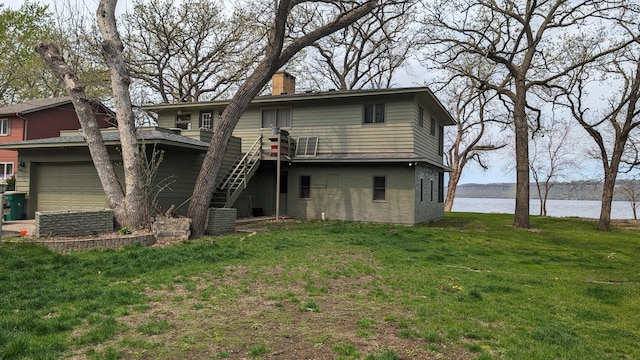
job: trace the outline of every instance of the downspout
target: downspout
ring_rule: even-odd
[[[27,127],[28,121],[26,117],[21,116],[21,114],[20,113],[16,113],[16,117],[20,118],[24,120],[23,137],[23,141],[26,141],[27,139]]]

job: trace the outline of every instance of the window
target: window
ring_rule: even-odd
[[[213,126],[213,112],[204,112],[200,113],[200,124],[199,128],[201,129],[212,130]]]
[[[0,136],[5,136],[10,134],[10,120],[8,119],[0,119]]]
[[[302,199],[309,199],[310,197],[310,191],[311,187],[310,180],[310,176],[300,176],[300,196],[298,196]]]
[[[318,137],[299,137],[298,140],[295,154],[296,156],[307,155],[315,156],[317,151]]]
[[[364,104],[364,115],[363,124],[385,123],[385,104]]]
[[[14,172],[14,164],[10,162],[8,163],[0,163],[0,180],[6,180],[12,177]]]
[[[386,199],[386,177],[382,176],[374,176],[373,179],[373,200],[375,200],[382,201]]]
[[[434,201],[434,181],[432,180],[430,180],[430,201]]]
[[[291,127],[291,108],[275,108],[273,109],[263,109],[262,111],[261,128],[270,128],[275,127],[282,128]]]
[[[420,181],[420,201],[422,204],[423,200],[424,186],[423,182],[424,184],[423,178],[421,178]]]
[[[443,155],[444,145],[444,128],[442,125],[438,125],[439,130],[438,143],[438,155]]]
[[[439,172],[438,179],[438,201],[439,203],[443,203],[444,201],[444,172]]]
[[[182,129],[185,130],[190,130],[191,128],[191,114],[182,114],[180,113],[176,115],[176,128]]]
[[[435,117],[434,119],[432,116],[430,123],[430,131],[431,135],[435,135],[436,123]]]
[[[286,171],[281,173],[280,182],[280,186],[279,193],[282,194],[287,194],[288,192],[288,171],[287,173]]]
[[[424,126],[424,110],[422,106],[419,106],[418,119],[418,126],[421,128],[425,127]]]

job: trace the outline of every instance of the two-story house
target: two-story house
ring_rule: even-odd
[[[443,217],[444,182],[443,147],[444,126],[455,124],[455,120],[427,87],[392,89],[313,92],[295,93],[295,77],[281,72],[273,76],[272,95],[256,97],[241,118],[232,135],[242,140],[242,152],[253,159],[240,164],[237,172],[248,176],[239,180],[242,185],[235,198],[232,194],[233,187],[222,182],[230,175],[222,173],[219,177],[221,203],[237,208],[239,216],[275,215],[277,207],[280,215],[308,219],[328,219],[415,224]],[[146,107],[156,114],[159,127],[179,129],[214,129],[228,101],[164,104]],[[278,142],[283,156],[277,157]]]
[[[212,207],[235,207],[239,217],[277,214],[302,219],[327,219],[414,224],[441,218],[444,214],[444,172],[448,170],[443,164],[443,128],[456,122],[427,87],[394,89],[314,92],[295,93],[295,78],[285,73],[278,73],[273,78],[272,95],[256,97],[243,115],[233,133],[217,183],[217,190],[212,199]],[[60,136],[1,145],[0,149],[18,150],[25,166],[18,173],[16,187],[31,195],[26,214],[30,217],[37,211],[103,208],[107,205],[81,131],[60,131]],[[203,158],[220,115],[230,101],[217,100],[208,102],[164,104],[149,106],[145,109],[157,115],[157,127],[139,128],[139,138],[146,143],[148,153],[152,147],[164,150],[164,158],[156,180],[160,182],[167,180],[171,183],[157,198],[160,208],[165,209],[172,204],[178,206],[177,212],[184,215]],[[102,132],[116,164],[121,157],[117,150],[120,141],[116,130]]]
[[[7,106],[0,108],[0,144],[29,140],[55,137],[59,135],[60,131],[80,128],[80,124],[71,101],[71,97],[49,98],[37,99]],[[12,177],[18,171],[20,164],[17,151],[11,150],[0,150],[0,182]],[[115,120],[111,111],[107,108],[99,104],[95,104],[95,109],[99,126],[104,127],[115,126]]]

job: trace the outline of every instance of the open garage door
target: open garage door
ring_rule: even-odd
[[[107,207],[106,199],[93,163],[57,163],[55,164],[38,164],[36,174],[36,211],[84,210],[95,209],[103,209]]]

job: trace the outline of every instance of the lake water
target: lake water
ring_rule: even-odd
[[[601,203],[598,201],[574,200],[547,200],[547,215],[554,217],[568,217],[599,218],[600,214],[600,207]],[[453,205],[452,212],[503,213],[513,214],[515,206],[515,199],[483,198],[456,198]],[[630,203],[625,201],[613,201],[611,219],[633,219],[632,209]],[[539,200],[535,199],[530,201],[530,213],[533,215],[539,215]]]

